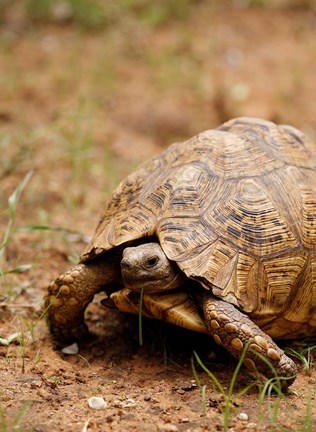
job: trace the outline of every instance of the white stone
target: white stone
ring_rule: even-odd
[[[64,354],[71,355],[75,355],[79,353],[79,347],[77,343],[74,343],[70,345],[65,347],[61,350]]]
[[[91,409],[99,410],[104,409],[107,407],[107,404],[105,400],[101,397],[92,397],[88,399],[88,404]]]
[[[244,421],[248,421],[249,419],[249,417],[246,413],[242,412],[238,414],[238,419]]]

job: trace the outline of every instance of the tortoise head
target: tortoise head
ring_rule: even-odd
[[[123,256],[121,263],[121,269],[124,286],[134,291],[141,291],[142,289],[147,293],[159,292],[176,288],[184,282],[185,278],[184,274],[180,271],[176,264],[169,260],[164,253],[159,243],[146,243],[135,247],[129,247],[124,249]]]

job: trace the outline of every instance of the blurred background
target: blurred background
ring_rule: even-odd
[[[108,400],[123,394],[134,396],[140,405],[126,414],[126,423],[120,423],[122,408],[101,414],[89,429],[102,431],[107,423],[112,430],[128,430],[134,415],[135,429],[152,430],[155,420],[182,422],[181,430],[201,430],[198,425],[208,425],[205,429],[222,430],[217,411],[223,410],[222,399],[212,398],[208,384],[209,403],[207,424],[201,413],[201,396],[192,390],[192,367],[189,359],[199,340],[197,336],[181,335],[154,322],[144,324],[144,347],[138,345],[138,321],[104,309],[96,301],[87,312],[89,321],[102,337],[102,343],[82,348],[79,355],[65,360],[54,349],[41,311],[48,284],[77,260],[87,240],[93,233],[107,198],[118,182],[144,161],[160,153],[172,142],[187,139],[203,130],[216,127],[230,118],[241,116],[255,116],[298,127],[316,141],[316,0],[0,0],[0,361],[1,377],[0,430],[22,430],[15,427],[25,414],[25,423],[33,427],[24,430],[52,431],[87,430],[88,418],[92,418],[84,396],[102,393]],[[256,430],[314,430],[315,378],[301,373],[288,406],[273,400],[271,428],[256,429],[258,402],[253,392],[236,405],[248,412]],[[228,388],[234,362],[204,341],[199,345],[211,350],[206,359],[216,363],[216,377]],[[142,394],[145,390],[152,396],[153,410],[146,411]],[[171,365],[172,357],[178,362],[173,376],[166,374],[165,365]],[[239,389],[248,386],[248,378],[238,378]],[[302,357],[310,366],[311,351],[305,347],[309,359]],[[281,419],[280,427],[274,422],[279,411]],[[179,382],[191,381],[188,388]]]
[[[205,129],[212,128],[235,116],[257,116],[280,123],[289,123],[301,129],[315,139],[316,135],[316,0],[34,0],[0,0],[0,147],[1,151],[0,166],[0,228],[4,233],[10,223],[10,239],[2,249],[2,267],[10,269],[30,261],[35,272],[30,276],[37,284],[36,265],[43,285],[43,266],[55,273],[57,255],[69,256],[69,245],[60,246],[60,235],[49,229],[58,226],[92,235],[107,196],[123,177],[143,161],[159,153],[170,143],[188,138]],[[11,209],[8,198],[31,171],[18,205]]]

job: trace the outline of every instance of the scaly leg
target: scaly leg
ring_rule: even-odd
[[[84,320],[84,312],[89,303],[93,300],[94,295],[102,290],[104,286],[114,281],[118,277],[119,267],[113,263],[109,263],[100,260],[87,264],[79,264],[63,274],[50,284],[48,288],[48,295],[45,300],[45,306],[47,309],[47,318],[49,327],[52,334],[57,340],[68,342],[85,338],[90,334]]]
[[[275,369],[278,376],[288,378],[284,384],[285,388],[294,382],[297,372],[297,368],[295,364],[273,341],[270,337],[266,334],[246,315],[240,312],[235,306],[217,298],[207,292],[203,298],[203,307],[205,322],[209,331],[212,335],[217,343],[221,345],[237,359],[242,355],[244,348],[248,346],[244,361],[244,363],[249,369],[256,370],[260,373],[269,378],[274,376],[273,372],[265,362],[258,357],[255,352],[259,353],[271,363]]]

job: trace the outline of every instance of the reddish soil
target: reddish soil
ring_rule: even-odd
[[[34,172],[23,192],[15,213],[14,230],[0,259],[4,271],[31,264],[30,270],[4,275],[1,280],[0,305],[1,337],[5,338],[16,332],[22,332],[22,341],[0,346],[1,400],[0,422],[2,431],[24,430],[37,432],[56,431],[222,431],[225,402],[206,374],[197,368],[201,384],[206,386],[206,412],[204,416],[201,396],[192,372],[191,360],[194,349],[227,391],[236,363],[209,338],[157,322],[143,319],[144,343],[140,346],[138,338],[138,318],[103,309],[96,300],[89,308],[87,319],[96,339],[80,345],[79,355],[66,355],[54,346],[44,320],[36,323],[33,336],[29,330],[41,313],[42,301],[50,281],[72,265],[70,260],[84,249],[86,235],[92,235],[106,197],[116,184],[139,163],[158,153],[172,141],[185,138],[237,115],[251,115],[294,125],[315,138],[316,50],[316,16],[312,10],[304,8],[225,7],[200,1],[191,9],[189,17],[170,20],[159,26],[137,21],[134,15],[127,14],[119,24],[86,34],[71,24],[29,26],[18,13],[10,15],[0,30],[0,75],[4,85],[0,101],[1,155],[0,227],[4,234],[9,222],[8,198],[30,169]],[[232,399],[228,430],[285,431],[316,431],[316,372],[313,366],[308,376],[300,364],[300,371],[290,394],[283,398],[266,397],[259,413],[258,389],[255,385],[243,397],[237,394],[254,380],[243,369],[239,374]],[[108,404],[104,410],[91,410],[88,405],[88,398],[101,395]],[[35,225],[66,228],[77,235],[51,230],[35,230]],[[26,231],[18,228],[31,224],[33,229]]]

